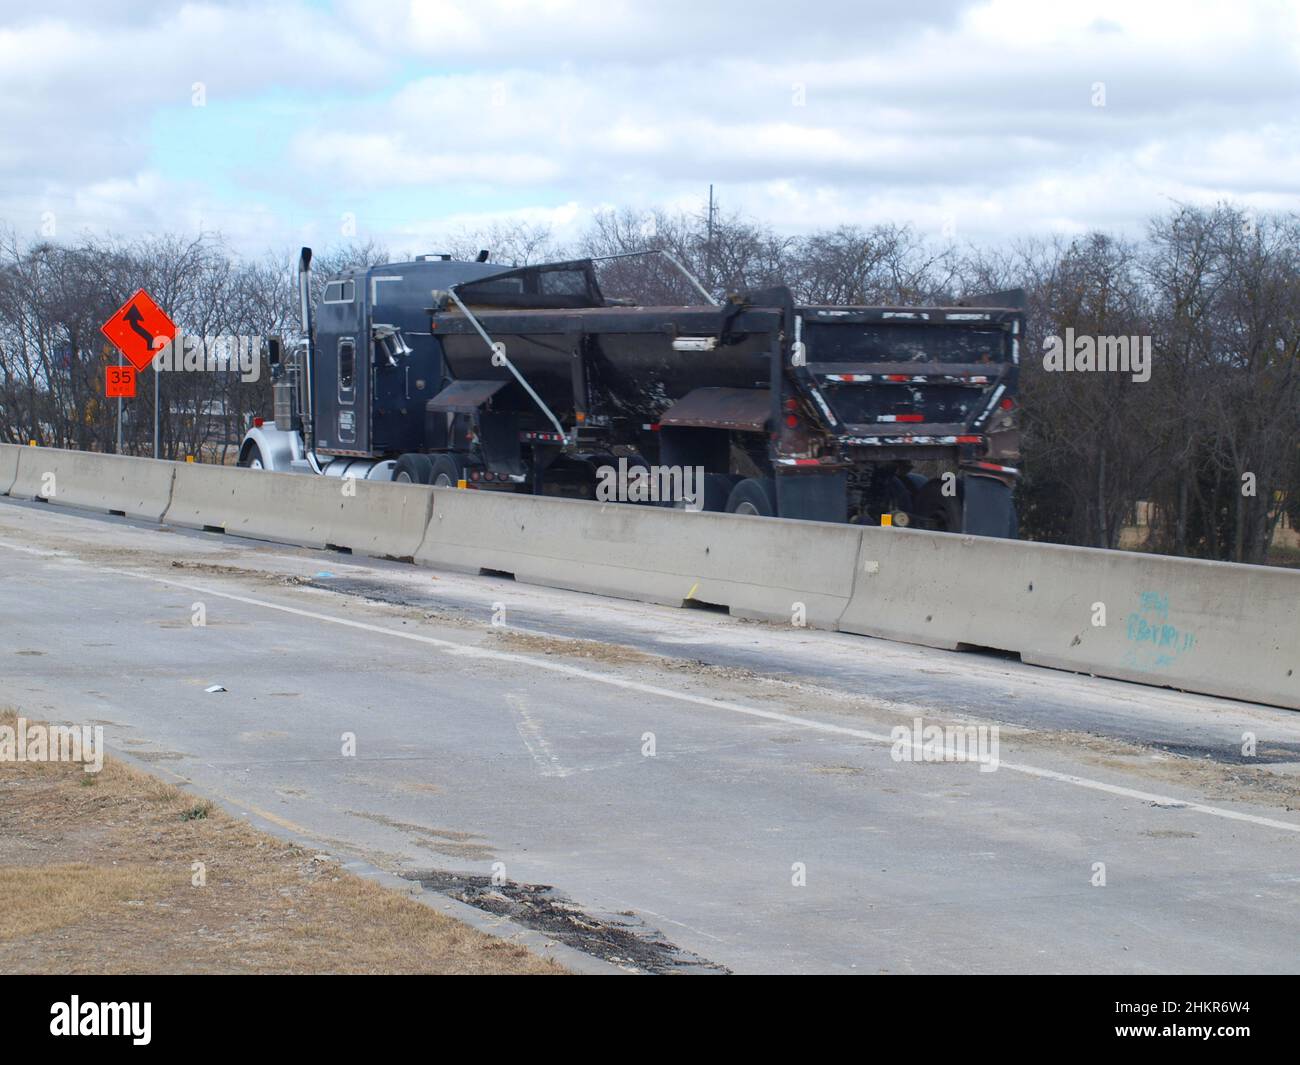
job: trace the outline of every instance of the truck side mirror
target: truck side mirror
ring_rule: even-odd
[[[278,335],[267,337],[266,356],[270,377],[273,382],[279,380],[283,375],[285,371],[283,338]]]

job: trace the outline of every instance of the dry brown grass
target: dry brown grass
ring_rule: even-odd
[[[518,946],[490,937],[400,894],[345,872],[333,861],[256,830],[183,789],[109,758],[99,774],[87,774],[75,764],[0,764],[0,969],[10,973],[444,973],[493,974],[560,973],[564,970]],[[207,883],[193,886],[195,862],[203,863]],[[15,714],[0,712],[0,723],[13,725]]]
[[[76,863],[31,867],[0,867],[0,895],[6,902],[0,913],[0,944],[20,937],[69,927],[86,921],[108,908],[127,904],[143,895],[154,894],[166,888],[166,879],[158,870],[136,866],[108,867]]]

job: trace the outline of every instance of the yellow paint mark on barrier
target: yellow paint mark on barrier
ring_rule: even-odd
[[[468,484],[467,480],[462,478],[457,480],[457,488],[462,489],[468,489]]]
[[[195,461],[193,455],[187,455],[185,461],[188,463],[192,463]]]
[[[37,447],[38,445],[36,439],[32,439],[28,441],[30,447]]]
[[[698,588],[700,582],[696,582],[687,593],[686,599],[693,599],[696,591]]]
[[[880,523],[882,527],[891,527],[893,523],[893,518],[892,514],[887,513],[881,515]]]

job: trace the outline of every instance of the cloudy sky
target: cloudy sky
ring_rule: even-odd
[[[551,224],[560,238],[572,235],[602,205],[700,207],[712,182],[721,203],[794,233],[843,223],[910,222],[924,232],[986,242],[1025,232],[1132,229],[1172,202],[1233,198],[1262,209],[1295,209],[1300,186],[1300,3],[1283,0],[979,0],[806,0],[802,3],[661,0],[0,0],[0,227],[72,238],[85,229],[131,236],[167,231],[220,230],[242,251],[337,242],[347,224],[397,250],[435,250],[437,235],[506,216]]]

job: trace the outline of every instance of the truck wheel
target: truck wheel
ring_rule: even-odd
[[[392,481],[400,483],[431,484],[432,465],[430,459],[427,455],[412,453],[400,455],[393,468],[392,475]]]
[[[731,495],[737,479],[730,474],[704,473],[702,486],[699,490],[701,497],[699,509],[708,512],[726,512]]]
[[[459,481],[464,479],[465,471],[462,462],[456,457],[445,453],[432,456],[432,464],[430,484],[436,487],[456,487]]]
[[[770,478],[745,478],[735,485],[729,496],[725,508],[727,513],[754,515],[761,516],[775,516],[777,512],[775,482]]]
[[[725,512],[732,490],[739,478],[729,474],[704,473],[700,484],[691,497],[678,500],[664,500],[652,505],[675,509],[696,509],[707,512]],[[692,508],[698,496],[700,500],[700,506]]]
[[[238,467],[262,470],[266,468],[259,446],[254,442],[250,442],[245,448],[238,461]]]
[[[963,519],[962,515],[961,480],[957,480],[957,495],[945,496],[942,491],[943,483],[942,478],[930,478],[915,496],[915,514],[919,520],[918,527],[935,531],[958,533],[962,531]]]
[[[901,478],[910,493],[914,496],[922,489],[927,482],[927,478],[921,474],[913,472],[904,473]]]
[[[913,490],[908,481],[898,477],[892,477],[888,485],[887,491],[889,510],[893,512],[910,512],[913,508]]]

